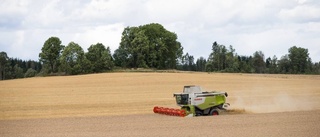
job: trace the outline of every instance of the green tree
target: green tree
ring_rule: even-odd
[[[57,37],[51,37],[47,40],[46,40],[41,50],[43,51],[39,54],[40,60],[43,64],[48,64],[50,66],[50,70],[48,71],[55,73],[53,72],[57,72],[59,65],[59,58],[61,54],[61,52],[64,47],[61,43],[60,39]]]
[[[182,69],[180,70],[189,71],[194,71],[196,70],[196,66],[194,62],[194,58],[191,54],[190,56],[189,53],[186,53],[186,55],[182,56],[181,65],[183,66],[179,67]]]
[[[213,72],[214,70],[213,63],[210,61],[208,61],[205,66],[206,73],[207,72]]]
[[[271,61],[271,66],[270,68],[271,70],[270,69],[271,73],[279,73],[278,62],[278,60],[276,56],[274,55]]]
[[[18,66],[20,65],[16,64],[13,69],[14,73],[13,79],[14,78],[23,78],[24,77],[24,73],[22,68]]]
[[[25,78],[33,77],[36,76],[37,72],[37,71],[32,68],[29,68],[24,75]]]
[[[274,74],[278,73],[279,69],[278,71],[278,61],[276,56],[274,55],[272,59],[270,57],[266,59],[266,69],[268,70],[265,70],[269,73]]]
[[[0,51],[0,80],[4,80],[5,78],[6,73],[5,75],[6,70],[5,72],[8,63],[8,59],[9,59],[7,55],[7,53],[2,51],[1,53]]]
[[[143,30],[149,41],[149,53],[146,61],[149,67],[153,68],[164,69],[171,69],[176,68],[177,60],[178,57],[183,55],[182,54],[182,53],[178,51],[182,48],[180,44],[177,40],[177,35],[167,30],[160,24],[155,23],[151,23],[151,24],[144,25],[139,27],[139,29]],[[181,55],[177,55],[179,52]]]
[[[314,73],[313,65],[314,65],[311,60],[312,59],[308,57],[308,59],[305,73],[310,74]]]
[[[114,56],[115,61],[116,65],[123,67],[137,68],[140,67],[146,67],[146,63],[145,59],[146,53],[148,50],[148,40],[144,33],[144,31],[140,31],[138,27],[128,27],[126,28],[125,28],[122,34],[122,36],[120,46],[115,52],[113,56]]]
[[[201,57],[197,59],[196,64],[196,70],[198,71],[202,71],[203,72],[207,70],[205,69],[207,61],[206,60],[204,57]]]
[[[244,73],[253,73],[254,71],[253,63],[253,59],[252,56],[238,56],[239,68],[239,72]]]
[[[320,74],[320,62],[315,62],[317,63],[314,63],[312,67],[314,69],[312,69],[314,74]]]
[[[291,72],[291,69],[290,60],[288,56],[289,55],[284,55],[284,57],[283,55],[279,61],[278,60],[279,71],[280,73],[285,74]]]
[[[294,46],[288,49],[289,53],[288,55],[290,62],[291,73],[306,73],[306,72],[308,68],[308,62],[311,62],[311,59],[309,57],[308,49],[306,49],[299,47]]]
[[[268,57],[265,62],[267,70],[268,69],[269,69],[271,65],[271,59],[272,58]]]
[[[61,66],[64,71],[68,74],[74,75],[83,73],[83,67],[82,67],[84,59],[85,59],[84,52],[81,46],[80,47],[77,43],[71,42],[64,48],[64,49],[60,58]]]
[[[98,43],[94,45],[92,45],[88,48],[88,52],[85,55],[88,60],[89,60],[92,72],[102,72],[110,70],[112,70],[113,66],[114,66],[112,58],[109,47],[105,48],[104,44]]]
[[[206,63],[212,63],[212,68],[209,70],[216,71],[222,71],[233,72],[237,70],[238,70],[239,65],[237,61],[237,57],[235,55],[235,49],[230,45],[228,50],[224,45],[221,45],[216,42],[214,42],[212,46],[212,51],[209,56],[208,58],[208,62]]]
[[[133,51],[137,49],[133,49],[139,47],[133,47],[133,46],[132,42],[135,37],[136,33],[138,32],[138,28],[136,27],[126,27],[123,32],[119,48],[115,51],[115,63],[116,61],[118,65],[119,64],[123,65],[123,67],[138,67],[133,65],[135,64],[133,63],[134,59]]]
[[[235,53],[235,49],[231,46],[233,45],[230,45],[228,50],[227,50],[225,63],[226,65],[226,72],[238,72],[239,70],[239,64],[237,56],[237,54]]]
[[[119,48],[115,50],[113,56],[114,60],[114,64],[117,66],[124,68],[128,67],[129,65],[129,56],[130,58],[128,51],[127,53],[126,49],[122,48]]]
[[[253,55],[253,64],[255,71],[255,73],[264,73],[266,65],[266,63],[264,61],[264,55],[262,51],[256,51]]]
[[[135,68],[139,67],[150,68],[167,69],[171,69],[176,68],[177,62],[178,62],[178,58],[182,56],[182,51],[183,49],[181,45],[177,40],[177,35],[165,29],[162,25],[153,23],[137,27],[126,27],[123,32],[119,48],[114,53],[115,64],[122,67],[126,67]]]
[[[41,63],[36,61],[30,60],[29,60],[26,62],[27,66],[26,64],[27,67],[23,70],[26,70],[30,68],[31,68],[37,71],[37,72],[41,72],[40,71],[42,67]]]
[[[132,64],[131,68],[132,67],[135,68],[139,67],[140,68],[145,68],[147,67],[146,62],[146,55],[148,55],[148,48],[149,42],[147,36],[145,35],[143,29],[142,31],[138,31],[135,35],[134,39],[131,42],[131,56],[130,61]]]
[[[212,64],[210,65],[206,65],[209,67],[211,67],[205,70],[218,71],[220,70],[219,65],[220,67],[220,45],[217,45],[219,44],[215,41],[212,46],[212,51],[209,56],[208,58],[208,62],[206,62]]]

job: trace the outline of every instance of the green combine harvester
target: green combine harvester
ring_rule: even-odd
[[[221,111],[227,110],[225,109],[230,106],[230,104],[226,102],[226,97],[228,96],[227,92],[207,91],[203,91],[200,86],[184,86],[183,92],[181,93],[176,93],[172,95],[176,98],[176,102],[181,108],[182,109],[177,109],[161,107],[155,106],[153,110],[155,114],[156,113],[168,115],[179,116],[184,117],[186,116],[191,117],[195,116],[214,115],[219,115]]]

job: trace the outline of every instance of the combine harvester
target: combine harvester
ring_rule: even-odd
[[[155,106],[153,110],[155,114],[156,113],[168,115],[184,117],[186,116],[191,117],[195,116],[212,115],[219,115],[221,111],[227,110],[225,109],[230,106],[230,104],[226,102],[226,97],[229,95],[225,92],[221,92],[211,91],[212,92],[203,91],[200,86],[184,86],[183,93],[176,93],[172,95],[176,98],[176,102],[181,108],[182,109],[177,109],[161,107]]]

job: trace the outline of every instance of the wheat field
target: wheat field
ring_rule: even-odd
[[[83,118],[102,117],[109,120],[114,118],[130,120],[133,121],[129,117],[138,117],[145,121],[144,116],[150,121],[159,121],[164,117],[157,114],[153,114],[152,110],[154,106],[163,106],[167,107],[178,108],[173,97],[173,93],[181,92],[184,85],[201,85],[205,90],[226,91],[229,95],[226,101],[231,104],[229,113],[224,113],[221,117],[224,119],[231,119],[235,117],[244,116],[252,117],[261,115],[276,114],[290,115],[297,112],[311,114],[313,118],[320,119],[318,115],[320,108],[320,76],[306,75],[280,75],[258,74],[238,74],[216,73],[193,73],[189,72],[161,73],[154,72],[142,73],[107,73],[73,76],[40,77],[12,80],[0,81],[0,131],[6,136],[19,136],[26,132],[21,131],[21,134],[14,134],[15,127],[12,123],[19,122],[24,124],[31,120],[39,121],[44,120],[48,122],[48,120]],[[209,121],[207,117],[203,118],[196,118],[199,120]],[[179,119],[170,117],[171,120],[181,122]],[[319,125],[315,127],[314,131],[320,129]],[[113,132],[115,136],[119,135],[120,132]],[[39,128],[44,125],[33,125]],[[37,133],[43,136],[39,130]],[[137,134],[138,137],[143,134]]]
[[[176,107],[174,98],[172,97],[173,93],[181,92],[184,85],[200,85],[207,90],[225,91],[229,93],[228,101],[233,109],[244,109],[248,112],[259,113],[320,109],[320,76],[294,75],[263,75],[251,74],[191,73],[105,73],[99,74],[75,76],[39,77],[35,78],[0,81],[0,119],[17,119],[86,116],[117,115],[145,114],[152,113],[152,109],[155,105],[161,106]]]

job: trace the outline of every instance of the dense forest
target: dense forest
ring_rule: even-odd
[[[227,47],[216,42],[213,42],[210,55],[196,59],[188,53],[183,54],[183,48],[181,44],[177,39],[177,35],[167,30],[160,24],[153,23],[135,27],[125,27],[122,35],[120,45],[112,55],[109,47],[99,43],[91,45],[88,49],[88,52],[85,52],[80,45],[74,42],[70,42],[67,46],[62,45],[61,40],[57,37],[51,37],[45,41],[40,53],[39,54],[39,61],[30,60],[26,61],[20,59],[9,57],[5,51],[0,52],[0,80],[52,75],[73,75],[94,73],[98,73],[130,68],[162,69],[175,69],[185,71],[218,72],[239,73],[259,73],[282,74],[320,74],[320,62],[312,62],[307,49],[301,47],[293,46],[288,49],[288,54],[284,55],[279,59],[275,56],[266,58],[262,51],[257,51],[250,55],[238,55],[235,50],[231,45]]]

